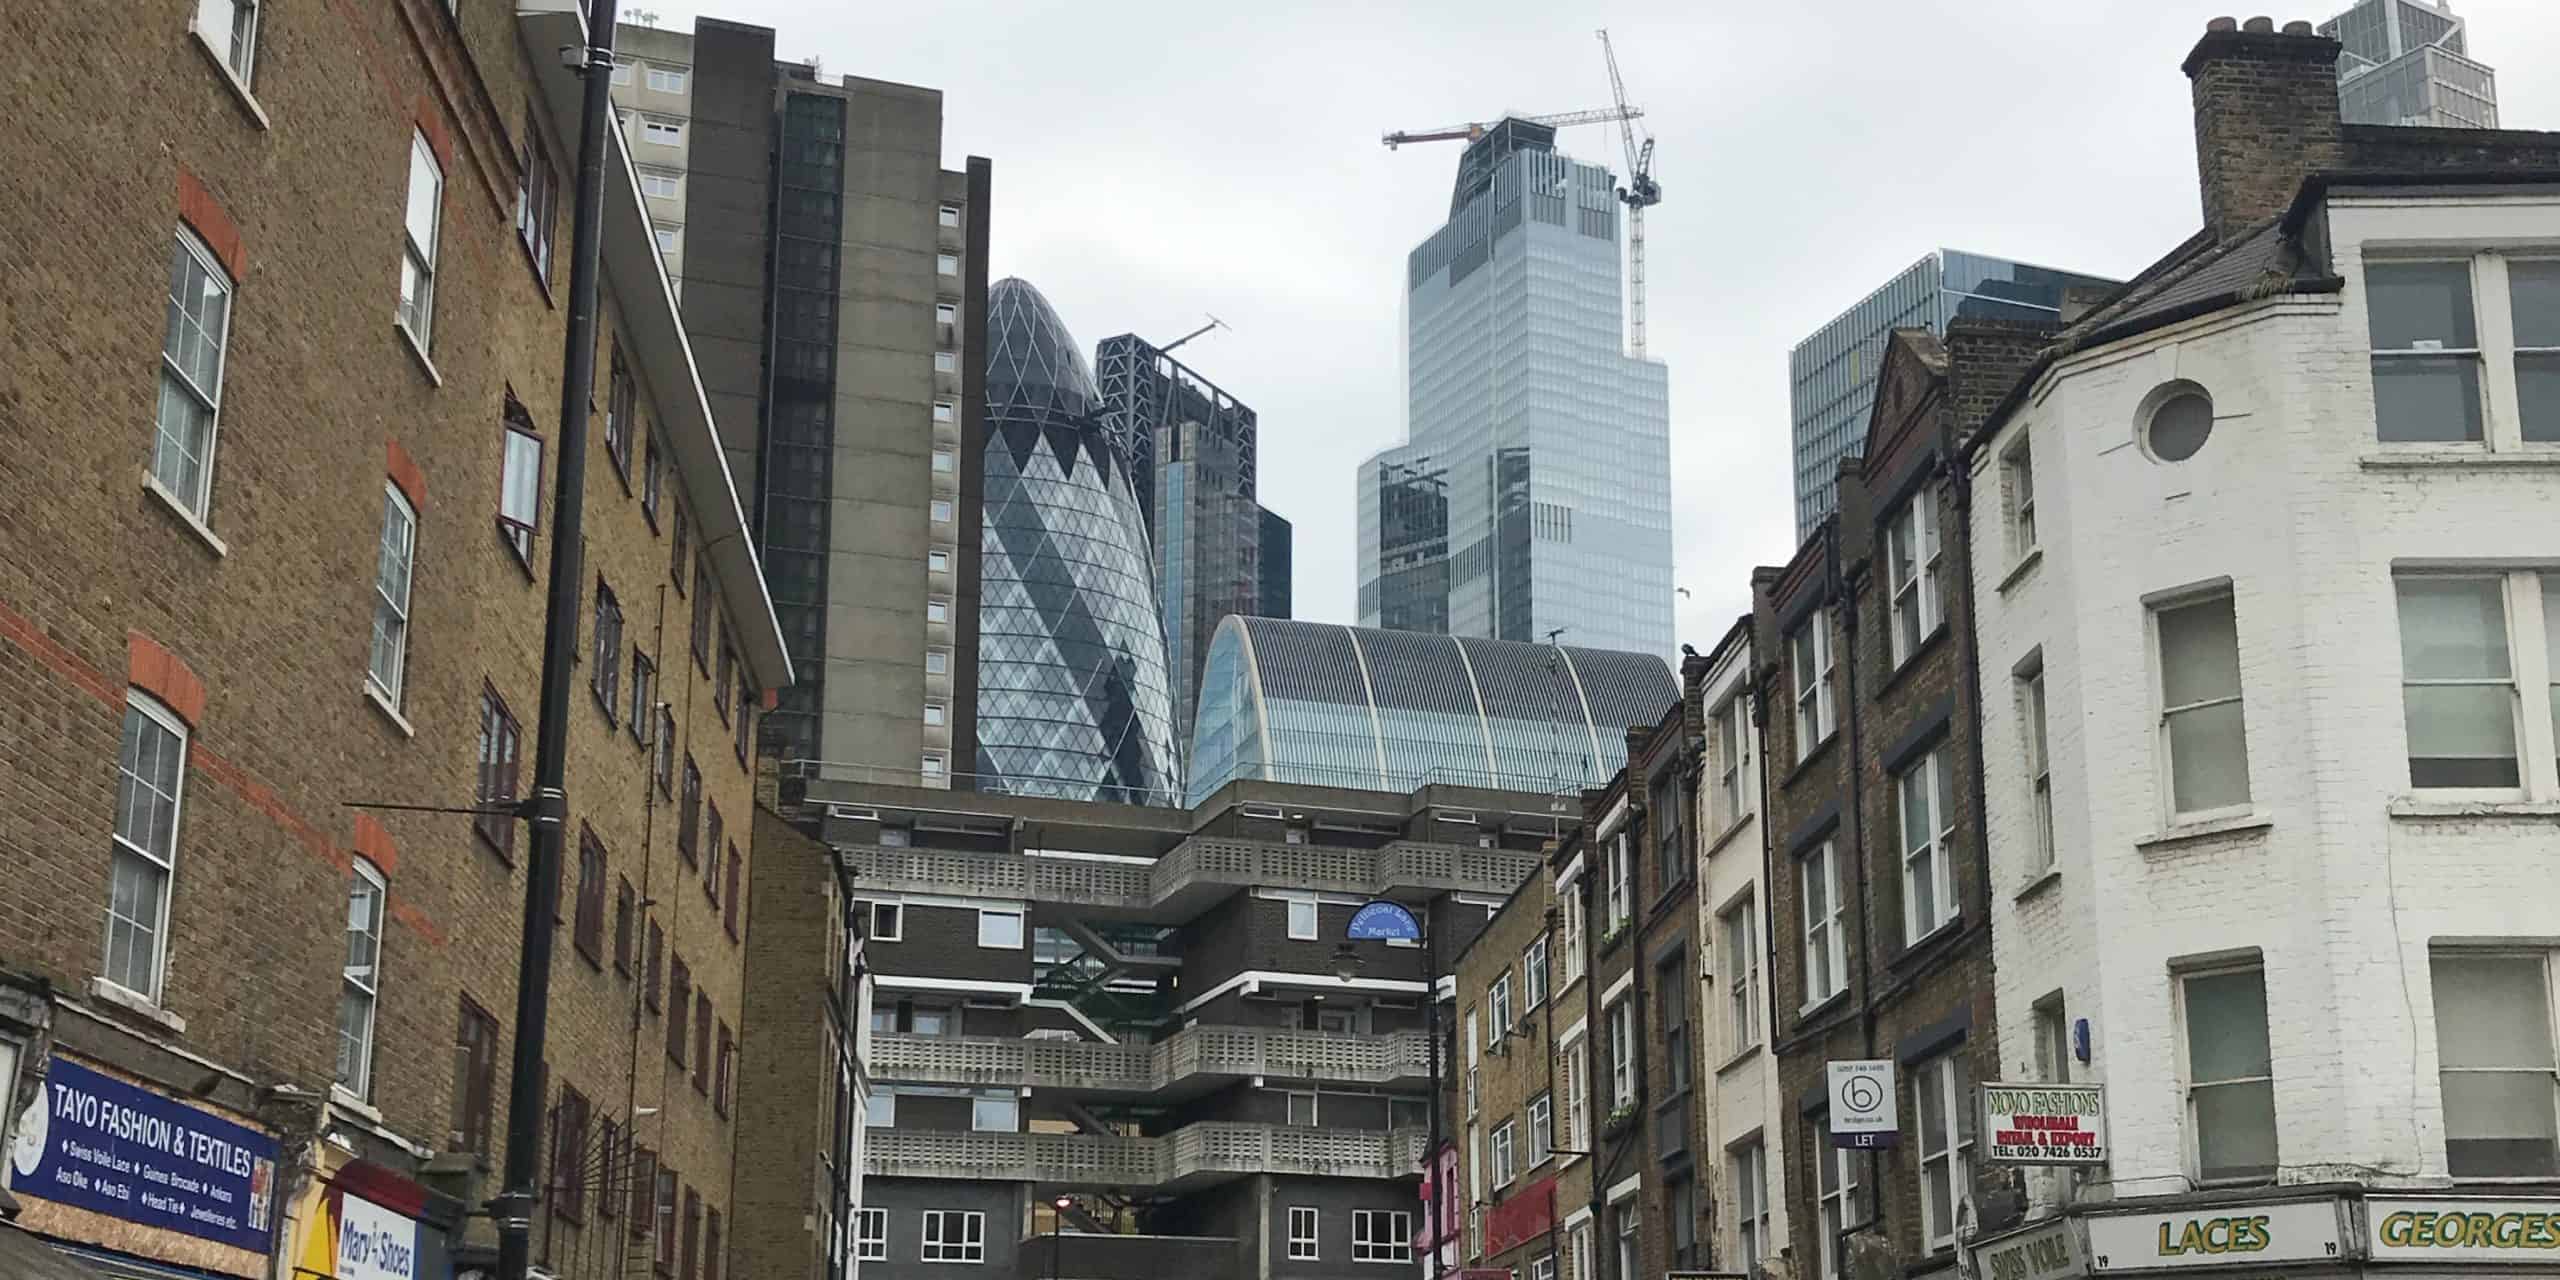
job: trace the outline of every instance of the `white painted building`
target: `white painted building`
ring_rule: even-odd
[[[2108,1274],[2216,1263],[2422,1263],[2438,1274],[2560,1274],[2560,1243],[2532,1215],[2560,1213],[2554,956],[2560,940],[2560,149],[2560,135],[2475,133],[2461,160],[2336,120],[2336,95],[2293,91],[2334,61],[2335,45],[2301,30],[2209,33],[2186,67],[2195,84],[2208,230],[2070,330],[1970,448],[1980,663],[1984,732],[2000,1030],[2008,1078],[2103,1081],[2112,1154],[2103,1170],[2029,1176],[2037,1218],[2072,1203],[2080,1247]],[[2267,1218],[2248,1242],[2211,1234],[2236,1202]]]

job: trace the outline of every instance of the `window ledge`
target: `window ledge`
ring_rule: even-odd
[[[2497,470],[2510,469],[2560,469],[2560,448],[2528,442],[2516,450],[2492,451],[2484,447],[2448,447],[2392,449],[2363,454],[2358,459],[2360,467],[2370,470],[2446,469],[2477,468]]]
[[[1825,1014],[1834,1006],[1846,1001],[1849,991],[1845,981],[1840,988],[1821,998],[1802,1005],[1794,1015],[1799,1024]]]
[[[2389,801],[2388,812],[2394,819],[2457,819],[2490,817],[2505,818],[2560,818],[2560,801],[2469,799],[2439,799],[2402,796]]]
[[[1789,768],[1788,772],[1779,780],[1778,787],[1782,790],[1790,788],[1822,759],[1840,736],[1837,725],[1827,734]]]
[[[1733,1054],[1714,1068],[1714,1075],[1722,1077],[1757,1058],[1765,1046],[1764,1040],[1755,1040],[1752,1044]]]
[[[444,380],[431,358],[424,343],[411,330],[409,326],[395,318],[394,327],[402,342],[432,386],[440,389],[444,384]]]
[[[1751,822],[1755,814],[1747,812],[1738,817],[1710,842],[1703,856],[1711,859],[1733,841]]]
[[[340,1084],[333,1082],[329,1090],[329,1104],[333,1110],[341,1111],[378,1127],[384,1123],[383,1112]]]
[[[222,55],[190,20],[189,31],[194,43],[210,62],[236,103],[260,131],[271,130],[270,120],[249,87],[229,65]]]
[[[182,500],[154,477],[146,469],[143,474],[143,485],[145,492],[155,499],[213,552],[217,558],[228,557],[228,547]]]
[[[188,1023],[183,1017],[142,995],[100,976],[92,977],[87,993],[94,999],[140,1018],[174,1034],[184,1034]]]
[[[365,700],[384,716],[403,737],[415,739],[415,728],[404,717],[396,705],[369,675],[363,682],[362,689]]]
[[[2016,560],[1997,582],[1995,590],[2005,594],[2022,580],[2041,562],[2044,553],[2040,544],[2029,548]]]
[[[2253,811],[2228,816],[2172,825],[2134,842],[2136,849],[2145,853],[2164,852],[2192,843],[2217,837],[2258,832],[2270,828],[2274,822],[2272,816],[2263,812]]]
[[[1941,619],[1933,627],[1911,650],[1894,663],[1874,692],[1873,697],[1880,699],[1886,696],[1922,664],[1951,631],[1945,619]]]
[[[1887,961],[1887,968],[1898,970],[1917,963],[1922,956],[1936,952],[1946,940],[1962,932],[1966,924],[1966,918],[1960,912],[1949,917],[1907,944]]]
[[[2023,902],[2042,893],[2046,889],[2060,881],[2062,873],[2058,864],[2043,870],[2012,892],[2013,902]]]

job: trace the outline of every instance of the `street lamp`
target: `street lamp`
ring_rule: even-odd
[[[1061,1273],[1062,1227],[1064,1214],[1076,1203],[1071,1195],[1061,1194],[1053,1198],[1052,1240],[1053,1244],[1050,1280],[1059,1280]]]
[[[1354,914],[1332,956],[1333,972],[1346,984],[1354,980],[1366,961],[1355,944],[1364,941],[1407,942],[1423,952],[1429,1079],[1428,1135],[1425,1165],[1433,1180],[1426,1212],[1431,1228],[1426,1275],[1435,1279],[1441,1274],[1439,1260],[1447,1229],[1442,1210],[1449,1188],[1438,1185],[1440,1148],[1442,1141],[1442,1062],[1438,994],[1439,970],[1435,948],[1420,917],[1404,905],[1385,898],[1364,903]]]

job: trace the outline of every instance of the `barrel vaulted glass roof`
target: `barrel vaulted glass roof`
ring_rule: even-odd
[[[1188,802],[1200,804],[1226,783],[1241,778],[1401,792],[1435,783],[1530,791],[1575,789],[1602,784],[1625,764],[1625,729],[1656,723],[1679,697],[1677,681],[1662,658],[1645,654],[1272,619],[1229,617],[1218,627],[1205,662],[1194,729]]]

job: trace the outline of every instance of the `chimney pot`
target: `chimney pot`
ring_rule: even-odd
[[[2203,37],[2181,67],[2192,81],[2200,184],[2207,230],[2215,241],[2230,241],[2280,214],[2289,206],[2307,174],[2342,167],[2346,157],[2336,78],[2339,42],[2316,35],[2276,35],[2270,18],[2256,17],[2235,30],[2220,22]]]
[[[2257,16],[2247,20],[2241,27],[2244,32],[2256,34],[2272,34],[2275,30],[2273,22],[2270,18],[2263,16]]]
[[[2236,31],[2238,27],[2237,21],[2233,18],[2226,16],[2212,18],[2209,22],[2206,29],[2208,33],[2219,33]]]
[[[2313,24],[2304,20],[2296,20],[2286,23],[2282,30],[2283,34],[2290,36],[2312,36],[2316,34]]]

